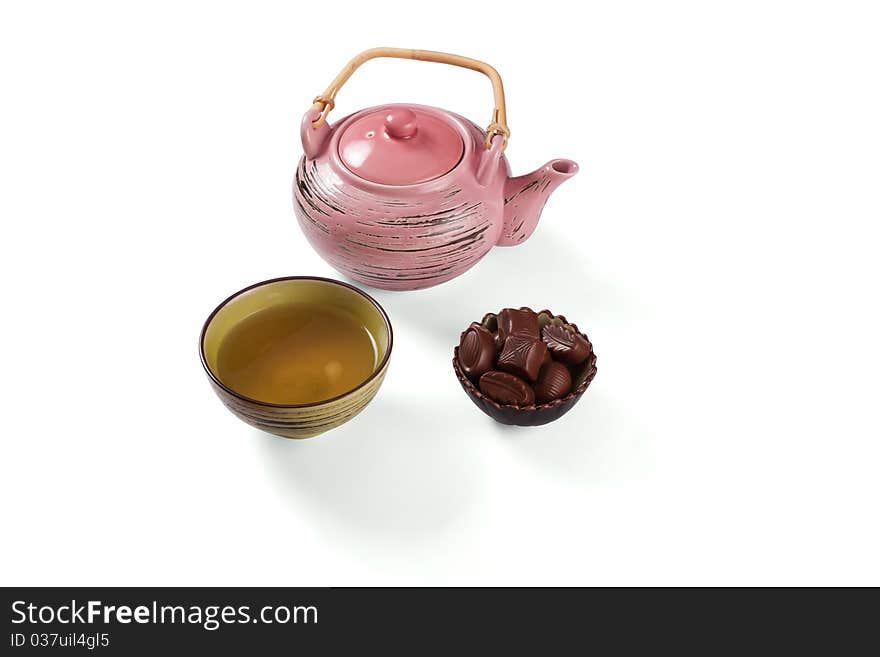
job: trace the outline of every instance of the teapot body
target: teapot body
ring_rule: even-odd
[[[513,178],[504,152],[509,138],[503,86],[498,71],[484,62],[454,54],[422,50],[383,47],[366,50],[352,58],[303,116],[300,133],[304,154],[297,168],[293,192],[295,213],[303,232],[314,249],[337,270],[366,285],[393,290],[413,290],[440,284],[468,271],[494,246],[516,246],[532,235],[549,194],[579,170],[575,161],[554,159],[531,173]],[[492,82],[494,105],[491,123],[484,129],[450,111],[418,105],[392,104],[362,110],[331,125],[326,120],[340,88],[363,62],[384,57],[441,63],[481,72]]]
[[[334,125],[319,153],[314,158],[304,154],[297,168],[294,186],[294,208],[301,229],[314,249],[337,270],[366,285],[389,290],[415,290],[443,283],[470,269],[501,239],[504,216],[504,187],[510,171],[501,151],[487,155],[484,131],[466,119],[450,112],[417,106],[421,112],[436,112],[452,123],[461,136],[464,146],[460,161],[448,172],[431,180],[409,185],[388,185],[371,182],[350,171],[339,157],[338,140],[346,126],[366,112],[390,111],[398,106],[388,105],[353,114]]]

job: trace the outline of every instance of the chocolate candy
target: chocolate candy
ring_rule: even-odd
[[[498,335],[503,342],[510,336],[515,334],[526,335],[537,341],[540,337],[537,314],[533,311],[527,308],[523,308],[518,310],[510,308],[505,308],[497,315],[498,331]]]
[[[501,404],[520,406],[529,406],[534,404],[535,396],[533,389],[522,379],[510,373],[492,370],[482,375],[479,380],[479,389],[486,396]]]
[[[527,334],[514,333],[506,338],[503,349],[498,357],[497,365],[498,369],[515,375],[529,381],[537,380],[541,366],[551,359],[548,348],[543,342]]]
[[[545,403],[565,396],[571,391],[572,385],[572,380],[571,375],[567,367],[559,362],[552,361],[547,363],[541,368],[537,381],[534,385],[534,391],[536,400],[540,403]]]
[[[459,348],[458,357],[460,366],[465,375],[472,380],[477,380],[486,372],[492,369],[496,351],[493,334],[481,325],[473,323],[462,336]]]
[[[576,328],[546,313],[545,326],[541,330],[537,314],[529,308],[505,308],[496,315],[497,332],[492,331],[482,324],[472,323],[462,335],[458,350],[457,366],[461,376],[470,379],[486,398],[503,405],[524,407],[541,406],[569,396],[574,387],[574,372],[571,368],[587,361],[592,352],[592,345]]]
[[[504,343],[504,339],[501,335],[500,331],[493,334],[494,342],[496,347],[496,351],[499,353],[503,349]]]
[[[590,352],[590,344],[586,339],[570,327],[550,324],[543,328],[543,341],[550,351],[554,359],[567,364],[573,365],[581,363],[586,359]]]

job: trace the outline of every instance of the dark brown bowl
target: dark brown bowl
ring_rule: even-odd
[[[478,388],[466,377],[459,367],[458,358],[458,347],[454,348],[453,367],[460,384],[477,407],[498,422],[509,425],[526,426],[539,426],[554,421],[569,411],[581,397],[597,373],[597,359],[590,342],[590,354],[584,362],[571,368],[573,387],[572,391],[564,397],[547,403],[522,407],[500,404],[482,394]],[[549,324],[568,324],[589,342],[589,338],[575,325],[568,322],[563,315],[556,316],[546,309],[538,313],[539,327],[542,329]],[[481,323],[489,330],[493,332],[497,331],[497,316],[493,313],[486,314]]]

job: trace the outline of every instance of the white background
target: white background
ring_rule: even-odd
[[[878,521],[878,222],[880,218],[880,23],[874,2],[517,3],[384,1],[380,3],[4,2],[0,11],[0,247],[3,293],[0,354],[2,532],[0,578],[6,585],[717,584],[880,584]],[[505,79],[512,136],[507,153],[517,175],[559,156],[578,160],[582,172],[554,193],[534,236],[519,248],[497,249],[461,279],[424,292],[374,293],[392,317],[396,339],[388,378],[373,404],[351,424],[311,441],[287,441],[257,432],[234,418],[214,396],[198,361],[196,342],[204,318],[225,296],[255,281],[294,273],[339,277],[306,244],[293,217],[290,187],[298,157],[300,115],[352,55],[376,44],[444,50],[489,61]],[[468,322],[507,305],[545,307],[565,314],[589,333],[598,354],[599,375],[579,405],[559,423],[533,430],[506,429],[481,414],[462,393],[450,367],[452,348]],[[333,120],[372,104],[407,100],[449,108],[484,124],[490,119],[491,87],[478,73],[424,63],[384,60],[364,65],[340,93]]]

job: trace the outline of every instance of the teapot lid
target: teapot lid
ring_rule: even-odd
[[[339,156],[347,168],[359,176],[372,182],[389,185],[406,185],[422,183],[441,176],[453,169],[461,159],[464,148],[463,140],[454,126],[427,109],[402,105],[392,105],[368,112],[348,125],[340,136],[338,144]]]

